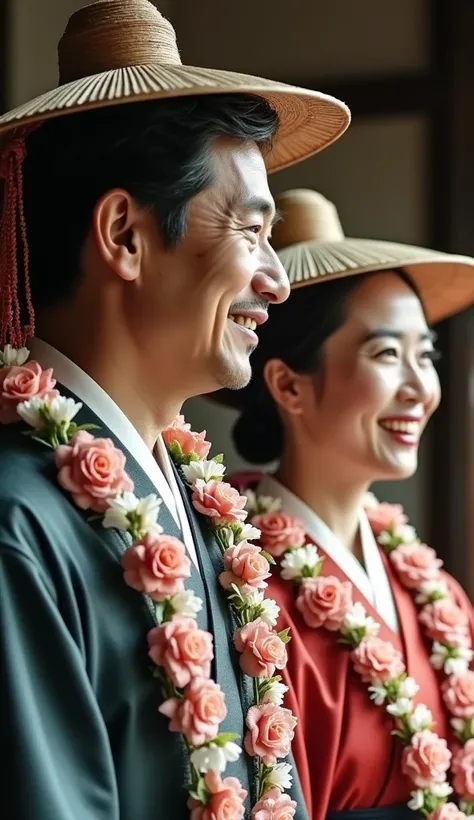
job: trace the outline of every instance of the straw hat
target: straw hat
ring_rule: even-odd
[[[335,205],[319,193],[305,189],[296,189],[284,193],[276,198],[277,207],[282,211],[284,220],[275,226],[272,242],[289,277],[291,287],[296,288],[371,271],[394,269],[403,269],[416,285],[421,296],[429,322],[435,323],[456,313],[474,303],[474,259],[466,256],[454,255],[428,249],[391,242],[345,237]]]
[[[283,220],[274,227],[272,243],[288,275],[292,289],[323,283],[335,279],[380,270],[403,269],[418,288],[428,319],[433,324],[474,304],[474,258],[448,254],[423,248],[376,240],[346,238],[335,205],[318,192],[305,189],[294,189],[275,197],[277,208],[282,212]],[[248,389],[241,390],[221,390],[207,396],[220,404],[238,409],[245,406]],[[277,309],[273,321],[277,320]]]
[[[58,47],[59,67],[59,86],[0,117],[0,139],[19,126],[27,126],[53,117],[121,103],[220,93],[251,93],[265,98],[278,113],[281,124],[273,149],[266,158],[267,170],[273,172],[304,159],[334,142],[346,129],[350,121],[350,112],[342,102],[324,94],[238,73],[182,65],[173,27],[149,0],[98,0],[72,14]]]

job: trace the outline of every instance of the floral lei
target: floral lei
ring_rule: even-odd
[[[453,756],[445,740],[433,732],[433,716],[426,706],[413,700],[419,689],[417,682],[407,675],[401,653],[392,644],[377,637],[379,626],[368,614],[361,603],[352,601],[352,583],[321,574],[324,559],[314,544],[306,542],[305,528],[300,520],[281,511],[281,499],[256,495],[252,489],[246,489],[247,505],[251,524],[261,530],[260,545],[279,562],[281,577],[296,586],[296,606],[308,627],[325,629],[339,634],[339,641],[350,651],[354,670],[368,686],[370,697],[376,706],[384,706],[395,722],[394,733],[403,744],[402,769],[414,785],[409,807],[432,820],[458,820],[474,814],[474,672],[469,669],[473,654],[467,616],[455,602],[448,586],[440,572],[442,562],[431,548],[420,542],[415,529],[408,524],[402,506],[380,503],[372,493],[367,494],[364,506],[374,534],[395,568],[403,585],[414,595],[424,633],[432,642],[431,665],[443,675],[441,690],[459,746]],[[460,806],[446,800],[454,791],[459,798]],[[451,765],[452,787],[446,778]]]
[[[125,469],[125,455],[108,439],[92,436],[93,425],[77,425],[73,420],[83,405],[60,395],[51,369],[43,370],[37,362],[28,362],[29,350],[8,345],[0,353],[0,423],[25,422],[31,429],[25,433],[40,443],[53,448],[59,483],[80,509],[94,513],[92,520],[129,535],[130,545],[121,556],[125,583],[149,598],[157,625],[148,632],[148,654],[155,665],[154,673],[161,686],[163,700],[158,710],[169,719],[169,731],[181,734],[189,757],[190,781],[186,786],[191,820],[211,820],[222,816],[229,820],[242,820],[247,792],[236,777],[221,777],[229,762],[235,762],[243,750],[234,742],[239,734],[219,732],[219,726],[228,714],[223,690],[210,676],[213,656],[213,635],[199,628],[195,617],[204,602],[184,586],[191,573],[191,563],[181,540],[165,534],[157,521],[161,500],[153,494],[139,500],[133,493],[134,486]],[[245,498],[223,480],[225,469],[220,456],[207,460],[211,444],[205,440],[205,433],[194,433],[181,415],[162,435],[189,489],[195,510],[206,516],[222,551],[223,561],[219,582],[226,591],[235,626],[234,645],[240,656],[241,670],[253,680],[253,703],[246,714],[245,752],[255,760],[256,800],[251,812],[251,820],[271,820],[276,816],[292,820],[297,804],[283,791],[291,786],[290,764],[276,761],[289,755],[297,718],[281,704],[287,688],[276,671],[286,667],[288,632],[275,632],[279,609],[275,601],[263,597],[273,559],[251,541],[260,538],[259,530],[246,522]]]

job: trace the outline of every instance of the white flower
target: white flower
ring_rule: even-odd
[[[414,811],[418,811],[424,807],[424,799],[425,801],[424,792],[422,789],[418,789],[418,790],[411,792],[411,799],[408,803],[409,808]]]
[[[199,748],[193,751],[190,758],[192,764],[196,770],[202,773],[209,771],[220,772],[224,771],[228,762],[235,762],[239,757],[241,753],[241,748],[231,741],[222,746],[218,746],[212,742],[209,746]]]
[[[351,632],[357,629],[364,628],[367,636],[377,635],[380,627],[372,617],[367,614],[365,609],[360,602],[355,602],[344,618],[342,630],[344,632]]]
[[[461,718],[451,718],[450,723],[455,732],[457,732],[461,735],[463,733],[466,725],[466,722]]]
[[[191,590],[185,590],[176,594],[170,599],[175,613],[187,617],[194,618],[197,613],[202,609],[203,603],[201,599]]]
[[[441,783],[433,783],[430,787],[430,791],[435,797],[441,798],[448,797],[454,791],[447,781],[445,781]]]
[[[8,344],[0,352],[0,365],[3,361],[4,366],[21,366],[26,362],[30,355],[29,350],[25,347],[17,349]]]
[[[46,401],[49,414],[52,420],[57,424],[69,424],[83,406],[81,402],[76,402],[71,398],[67,398],[62,395]]]
[[[245,540],[246,541],[250,541],[259,539],[261,534],[260,530],[249,523],[240,524],[242,525],[237,537],[234,538],[235,544],[238,544]]]
[[[461,674],[467,670],[474,655],[473,651],[468,646],[464,646],[449,647],[438,642],[434,642],[430,659],[431,664],[435,669],[439,670],[443,669],[447,675],[454,674]]]
[[[182,465],[182,471],[188,484],[193,485],[197,479],[201,479],[206,482],[222,478],[225,472],[225,465],[211,460],[201,459],[203,460],[193,461],[188,465]]]
[[[366,493],[363,499],[363,509],[376,509],[381,504],[373,492],[367,492]]]
[[[445,661],[449,654],[449,648],[438,642],[434,642],[432,648],[432,654],[430,657],[430,661],[433,667],[438,670],[442,669]]]
[[[375,684],[370,686],[369,689],[370,697],[373,701],[375,705],[380,706],[384,703],[387,696],[386,690],[383,684]]]
[[[390,714],[395,717],[404,717],[410,714],[413,708],[413,702],[409,699],[404,697],[400,697],[395,703],[390,704],[386,707],[386,711]]]
[[[418,704],[408,718],[408,724],[411,731],[415,733],[426,730],[431,728],[433,724],[433,717],[431,711],[423,704]]]
[[[251,489],[245,489],[242,494],[247,498],[246,508],[249,512],[252,515],[277,512],[282,508],[281,499],[270,497],[272,496],[259,496]]]
[[[378,540],[381,545],[390,545],[393,539],[396,538],[400,540],[403,544],[411,544],[417,541],[418,539],[416,531],[411,525],[403,524],[397,526],[389,531],[382,531],[378,537]]]
[[[276,626],[280,612],[280,608],[278,604],[273,599],[266,598],[261,602],[262,611],[259,617],[266,623],[270,626]]]
[[[310,544],[288,551],[281,562],[281,576],[286,580],[292,580],[301,577],[306,566],[309,569],[316,567],[321,560],[316,546]]]
[[[269,702],[277,706],[281,706],[283,702],[285,693],[288,691],[288,686],[278,681],[274,681],[266,691],[263,697],[263,702]]]
[[[292,766],[287,763],[280,763],[273,766],[273,767],[267,778],[267,783],[272,786],[277,787],[282,791],[291,788],[293,778],[291,774]]]
[[[139,499],[131,492],[126,492],[121,495],[108,501],[109,507],[104,516],[103,523],[104,528],[114,528],[125,531],[129,530],[132,517],[137,521],[137,526],[141,531],[146,532],[152,530],[158,534],[162,533],[163,529],[157,522],[157,518],[162,501],[157,495],[151,494],[143,499]]]
[[[416,603],[421,604],[427,603],[433,595],[439,596],[443,598],[448,596],[449,590],[447,582],[442,579],[440,580],[421,581],[416,599]]]
[[[411,699],[417,694],[419,690],[419,686],[415,679],[409,676],[400,682],[398,690],[398,697]]]
[[[43,398],[35,397],[21,403],[17,406],[17,412],[21,419],[36,430],[39,431],[43,429],[45,425],[44,419],[41,412],[44,408],[46,403]]]
[[[451,657],[446,660],[444,666],[444,671],[446,675],[459,675],[463,674],[469,670],[470,660],[465,658],[457,657],[455,658]],[[463,651],[469,651],[472,659],[472,651],[463,649]]]

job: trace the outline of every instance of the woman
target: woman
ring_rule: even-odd
[[[474,260],[389,243],[345,239],[334,206],[312,191],[293,191],[282,196],[276,205],[285,213],[285,223],[275,228],[274,239],[294,290],[288,302],[270,315],[253,358],[253,380],[243,392],[221,392],[219,399],[242,409],[233,433],[237,449],[246,460],[258,464],[280,460],[276,474],[235,477],[236,484],[247,491],[254,524],[261,530],[261,545],[276,561],[268,593],[280,606],[279,629],[291,628],[292,651],[284,682],[290,687],[286,702],[299,718],[299,730],[293,749],[312,818],[413,818],[410,808],[438,819],[459,817],[453,800],[474,800],[474,674],[468,671],[474,623],[472,606],[456,582],[441,571],[435,553],[420,542],[398,507],[379,503],[366,493],[373,481],[403,479],[416,472],[419,440],[441,397],[436,368],[435,335],[428,325],[474,302]],[[456,789],[450,797],[449,779]]]

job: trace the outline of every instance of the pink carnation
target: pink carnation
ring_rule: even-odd
[[[219,724],[225,719],[227,712],[224,694],[219,685],[210,679],[196,677],[192,680],[185,690],[183,700],[172,698],[166,701],[159,707],[159,711],[171,719],[170,724],[170,731],[182,733],[191,745],[197,746],[215,738],[219,730]]]
[[[435,811],[429,815],[430,820],[466,820],[466,815],[460,810],[456,804],[449,802],[451,803],[446,803],[441,806]]]
[[[238,779],[233,777],[227,777],[223,779],[216,772],[208,771],[204,777],[205,784],[210,796],[209,802],[205,805],[193,798],[188,799],[188,806],[191,810],[190,820],[243,820],[245,813],[244,801],[247,796],[247,792],[242,787]]]
[[[69,445],[60,445],[55,452],[56,464],[59,470],[58,480],[63,489],[71,493],[76,504],[82,509],[103,513],[108,509],[108,500],[126,491],[133,491],[134,485],[125,470],[125,455],[110,439],[96,438],[86,431],[81,431],[73,437]]]
[[[276,558],[281,557],[288,548],[295,548],[304,545],[306,539],[306,535],[303,523],[297,518],[281,512],[263,513],[256,516],[252,519],[252,524],[261,531],[260,543],[263,549]]]
[[[239,494],[230,484],[213,480],[206,482],[202,479],[197,479],[194,484],[192,496],[193,505],[197,511],[209,517],[213,525],[224,525],[234,523],[239,523],[245,520],[247,514],[244,508],[246,503],[246,497]]]
[[[451,753],[448,748],[446,740],[431,731],[426,730],[417,733],[412,737],[410,745],[404,748],[402,758],[402,769],[404,774],[409,777],[416,787],[422,789],[429,789],[432,785],[444,782],[451,759]]]
[[[282,670],[287,665],[287,652],[285,644],[266,622],[258,618],[235,631],[234,638],[234,643],[238,652],[242,653],[240,657],[240,665],[244,673],[253,677],[271,678],[274,674],[276,669]]]
[[[442,560],[438,559],[434,550],[426,545],[417,543],[405,544],[392,551],[390,555],[391,560],[397,571],[403,584],[409,589],[417,589],[422,582],[437,580],[440,576],[439,570],[443,563]]]
[[[451,675],[442,685],[443,696],[446,706],[450,713],[456,717],[467,719],[474,716],[474,671],[467,671],[461,674]]]
[[[295,811],[297,806],[296,802],[292,800],[288,794],[282,794],[279,788],[274,787],[263,796],[253,808],[251,816],[251,820],[291,820],[295,815]]]
[[[307,625],[314,629],[324,626],[331,631],[339,630],[347,613],[352,606],[352,585],[348,581],[341,582],[337,577],[329,576],[322,576],[315,578],[307,579],[300,586],[296,604]]]
[[[172,620],[152,629],[148,634],[149,656],[157,666],[163,667],[167,675],[175,687],[180,688],[187,686],[194,677],[209,678],[210,674],[210,665],[213,658],[213,638],[210,633],[199,629],[196,621],[191,618],[175,615]]]
[[[191,570],[190,560],[187,556],[184,545],[176,537],[149,532],[139,541],[135,542],[122,556],[122,564],[124,571],[124,579],[129,586],[147,595],[156,601],[161,601],[183,590],[185,579],[189,578]]]
[[[226,571],[220,574],[219,580],[224,589],[230,589],[234,583],[245,591],[252,589],[265,589],[268,585],[266,580],[270,575],[270,566],[268,561],[264,556],[260,547],[245,541],[228,548],[224,553],[224,563]]]
[[[419,617],[420,621],[426,628],[428,636],[434,641],[455,645],[465,645],[468,640],[468,629],[469,623],[467,614],[449,597],[425,605]]]
[[[389,642],[375,636],[371,636],[363,639],[351,654],[355,670],[366,683],[384,682],[399,676],[405,671],[405,666],[400,652]]]
[[[381,532],[394,529],[406,523],[408,519],[404,513],[402,505],[385,503],[380,503],[377,507],[371,508],[366,508],[365,512],[375,535],[379,535]]]
[[[452,766],[452,772],[454,776],[452,783],[454,789],[460,798],[467,801],[474,801],[474,740],[470,739],[454,756]]]
[[[297,720],[290,710],[275,705],[271,703],[264,703],[249,708],[246,720],[248,731],[245,736],[244,744],[246,752],[251,756],[259,756],[266,766],[273,766],[279,758],[285,757],[289,754]]]
[[[205,440],[206,430],[200,433],[196,433],[192,431],[189,424],[185,423],[184,416],[178,416],[173,423],[162,431],[162,437],[166,445],[169,447],[173,441],[177,441],[185,455],[195,453],[199,459],[205,459],[209,453],[211,447],[211,443]]]
[[[58,396],[59,392],[55,389],[56,381],[52,376],[53,372],[51,368],[43,370],[37,362],[33,361],[20,366],[15,365],[0,368],[0,423],[5,424],[20,421],[17,411],[17,405],[33,398],[53,398]]]

